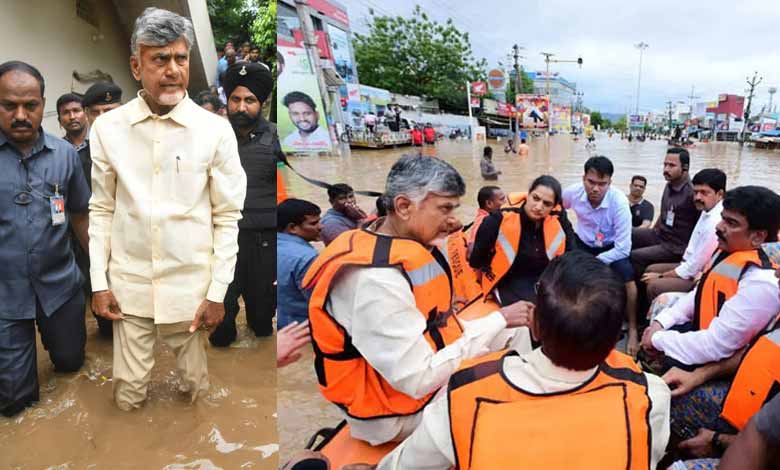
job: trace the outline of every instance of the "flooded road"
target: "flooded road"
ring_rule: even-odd
[[[0,469],[29,470],[138,469],[189,470],[278,469],[278,443],[276,427],[276,401],[275,338],[256,338],[246,326],[244,313],[239,313],[239,339],[228,349],[208,348],[208,359],[211,387],[207,396],[192,405],[177,392],[174,354],[166,347],[158,347],[147,404],[139,410],[130,413],[122,412],[113,404],[111,392],[112,358],[112,342],[98,336],[95,321],[91,314],[87,318],[87,359],[81,370],[74,374],[57,374],[38,340],[38,369],[42,401],[11,419],[0,417]]]
[[[564,186],[581,181],[584,163],[590,155],[586,149],[584,139],[574,143],[569,136],[556,136],[549,139],[539,138],[530,140],[531,153],[525,157],[503,153],[503,142],[487,141],[493,149],[495,166],[503,172],[497,183],[482,181],[479,166],[483,148],[474,148],[469,141],[442,141],[437,146],[438,155],[454,165],[467,181],[467,195],[461,199],[460,218],[465,223],[470,223],[477,211],[476,195],[481,186],[497,184],[507,191],[526,191],[534,178],[545,173],[554,175]],[[280,370],[278,376],[278,403],[280,448],[280,460],[285,461],[293,451],[300,449],[317,429],[336,425],[342,418],[341,412],[319,395],[313,367],[313,354],[310,349],[299,362]],[[764,185],[780,193],[780,151],[757,150],[750,147],[740,148],[736,143],[698,144],[691,149],[691,175],[704,168],[718,167],[728,174],[728,188],[747,184]],[[357,190],[383,190],[386,176],[393,163],[402,155],[413,151],[410,146],[385,150],[352,150],[351,157],[311,157],[291,158],[291,163],[303,174],[333,183],[348,183]],[[627,193],[631,177],[636,174],[645,176],[648,180],[646,196],[658,209],[665,182],[661,173],[667,141],[627,142],[614,135],[611,139],[605,134],[598,134],[595,153],[610,157],[616,167],[611,185]],[[289,196],[309,200],[319,205],[324,212],[330,207],[325,190],[312,186],[287,170],[286,179]],[[374,199],[358,196],[358,202],[367,213],[374,209]]]

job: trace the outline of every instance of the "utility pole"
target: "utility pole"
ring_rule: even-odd
[[[772,107],[773,99],[773,95],[777,92],[777,88],[775,87],[770,87],[768,91],[770,96],[769,99],[768,110],[769,114],[773,112]]]
[[[545,56],[546,70],[545,82],[546,88],[546,93],[548,105],[548,130],[547,135],[549,136],[551,127],[552,107],[550,92],[550,63],[577,63],[581,69],[584,60],[579,56],[576,60],[558,59],[551,59],[555,54],[547,52],[541,52],[541,55]]]
[[[330,114],[339,126],[343,125],[340,112],[336,113],[331,105],[328,89],[320,63],[319,51],[312,21],[308,9],[308,0],[295,0],[296,9],[301,26],[304,47],[306,50],[313,72],[317,78],[317,81],[326,115]],[[339,154],[338,139],[338,134],[336,140],[332,144]]]
[[[756,70],[752,79],[746,76],[746,81],[749,87],[746,91],[748,92],[747,105],[744,114],[744,118],[743,127],[740,138],[740,145],[744,145],[745,133],[747,126],[749,122],[752,100],[754,97],[754,93],[756,86],[762,82],[763,78],[758,76],[758,75]]]
[[[673,102],[670,100],[666,102],[668,111],[669,131],[669,135],[671,139],[672,133],[672,124]]]
[[[639,62],[638,80],[636,101],[635,114],[639,115],[640,90],[641,88],[641,79],[642,67],[643,51],[649,47],[649,45],[643,42],[638,43],[634,47],[638,49],[640,53]]]
[[[692,86],[691,94],[688,96],[689,100],[690,114],[690,118],[693,119],[693,110],[694,100],[699,98],[699,96],[695,96],[694,92],[695,90],[695,85]]]
[[[516,105],[516,95],[521,93],[522,90],[521,85],[522,82],[519,64],[519,58],[521,57],[519,54],[520,49],[524,49],[525,48],[514,43],[513,50],[513,55],[512,55],[514,62],[513,62],[515,73],[515,82],[514,86],[515,96],[511,96],[511,101],[512,105]],[[520,142],[517,142],[518,136],[517,136],[519,129],[519,117],[516,113],[515,120],[515,130],[513,138],[513,142],[514,140],[516,145]]]

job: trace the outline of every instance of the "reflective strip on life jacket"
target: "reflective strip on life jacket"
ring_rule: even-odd
[[[774,269],[778,267],[770,261],[763,249],[759,248],[752,250],[745,250],[732,253],[725,253],[718,251],[714,254],[696,290],[693,326],[695,331],[708,328],[713,319],[718,316],[723,305],[737,293],[740,279],[752,265],[762,269]]]
[[[758,338],[746,353],[733,380],[723,405],[721,417],[740,430],[744,429],[750,418],[758,412],[762,406],[780,392],[780,329],[776,329]]]
[[[326,398],[344,409],[347,414],[357,419],[373,419],[394,416],[403,416],[417,413],[429,402],[433,394],[416,399],[395,390],[362,356],[352,343],[352,338],[327,309],[329,294],[341,270],[346,267],[391,267],[400,270],[407,280],[415,299],[415,303],[427,326],[422,334],[434,352],[442,349],[462,335],[462,329],[455,315],[451,313],[452,285],[448,267],[438,250],[432,251],[415,241],[378,235],[366,230],[352,230],[341,234],[315,259],[303,280],[303,287],[310,290],[309,317],[313,347],[315,354],[315,367],[321,392]],[[371,315],[372,312],[354,312],[353,315]]]
[[[516,352],[504,352],[489,355],[475,361],[469,361],[451,377],[448,390],[450,426],[457,469],[481,470],[513,468],[544,469],[592,468],[645,470],[650,468],[652,437],[649,421],[650,402],[647,379],[634,363],[613,352],[599,367],[591,379],[570,391],[546,394],[531,393],[508,381],[503,371],[505,361]]]

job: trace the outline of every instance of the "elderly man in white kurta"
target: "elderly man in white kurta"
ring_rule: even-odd
[[[114,321],[114,398],[120,409],[131,410],[144,403],[153,365],[156,336],[175,352],[180,379],[179,390],[190,393],[193,401],[209,387],[206,359],[206,332],[220,323],[224,314],[223,299],[233,276],[237,250],[237,225],[245,196],[246,178],[239,161],[236,140],[229,122],[197,106],[186,94],[189,75],[189,52],[194,40],[191,21],[165,10],[148,7],[136,21],[131,41],[131,71],[144,87],[135,99],[95,120],[90,135],[93,193],[90,203],[90,251],[94,312]]]

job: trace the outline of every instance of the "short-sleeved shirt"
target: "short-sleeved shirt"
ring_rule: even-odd
[[[45,315],[50,316],[80,289],[83,279],[74,258],[68,229],[71,213],[87,213],[90,194],[77,152],[71,144],[42,130],[29,156],[23,159],[21,154],[0,131],[0,318],[11,320],[33,319],[36,315],[36,296]],[[51,199],[58,193],[64,198],[65,223],[52,225]],[[29,199],[27,204],[18,203]]]
[[[322,228],[320,236],[325,245],[329,244],[342,233],[346,231],[356,229],[358,225],[357,221],[352,220],[345,215],[331,208],[324,215],[321,220],[321,224]]]
[[[768,442],[772,446],[780,445],[780,394],[778,394],[763,406],[761,410],[756,414],[755,421],[756,428],[759,432]]]
[[[652,221],[654,216],[654,208],[653,204],[648,201],[644,199],[639,203],[637,204],[630,205],[630,207],[632,218],[632,227],[639,227],[646,220]]]
[[[318,253],[316,249],[299,236],[285,233],[277,233],[277,273],[278,285],[277,289],[278,303],[278,328],[282,328],[294,321],[302,322],[308,319],[308,293],[302,287],[303,278],[313,260],[317,257]]]

